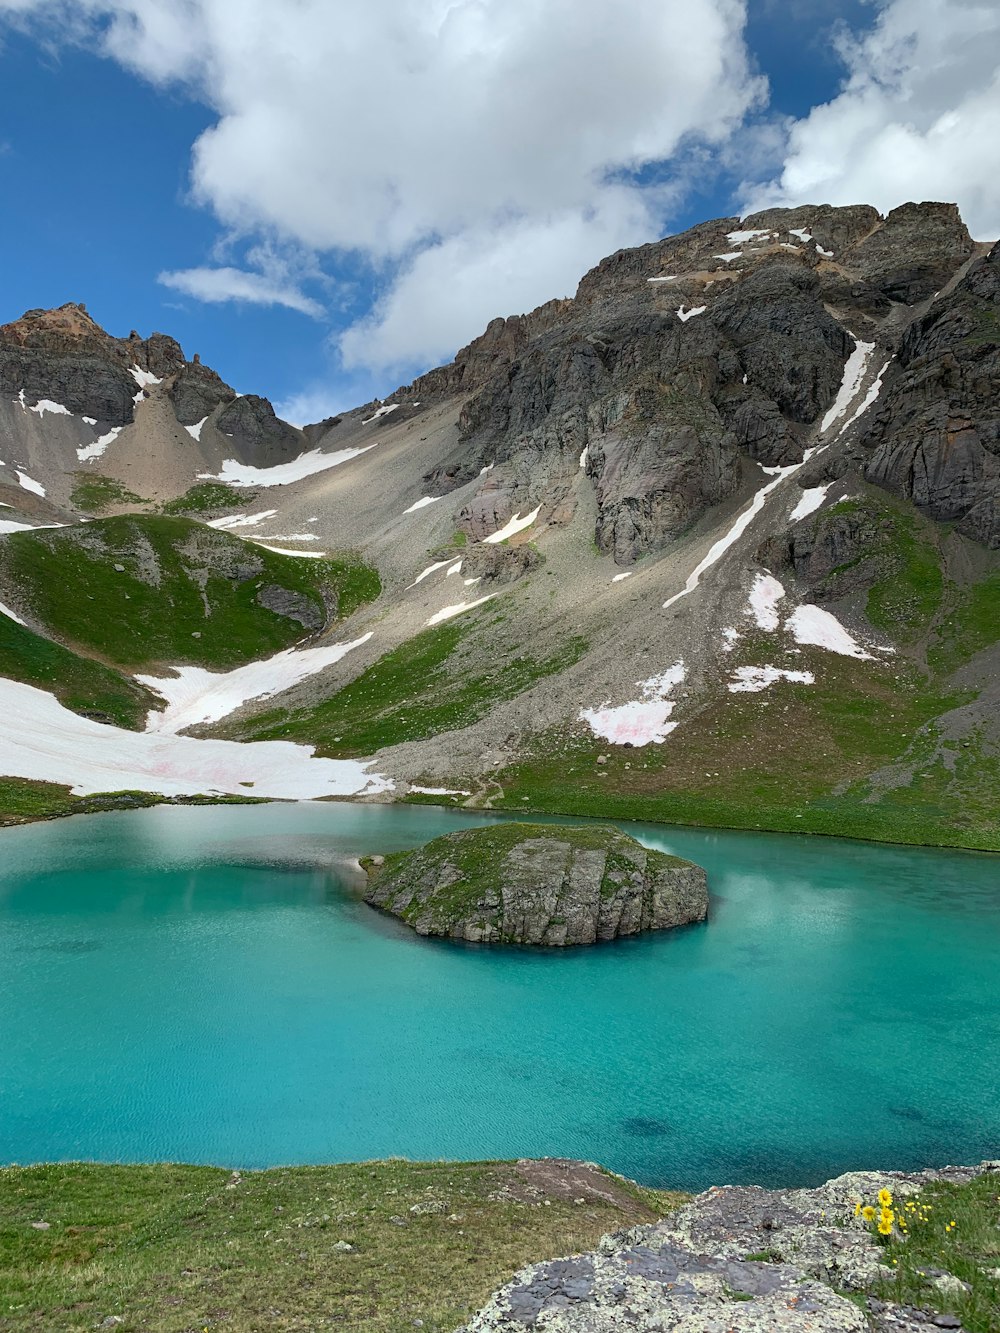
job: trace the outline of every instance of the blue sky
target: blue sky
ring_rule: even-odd
[[[550,0],[554,23],[540,27],[526,0],[488,1],[454,23],[466,0],[426,1],[445,16],[430,35],[401,0],[394,24],[380,31],[355,0],[341,0],[339,30],[317,0],[190,0],[198,22],[175,27],[168,0],[0,0],[0,245],[6,258],[0,322],[31,308],[79,299],[111,333],[168,331],[241,391],[261,392],[301,421],[386,393],[418,371],[447,358],[488,320],[570,292],[577,276],[605,253],[756,202],[870,201],[885,209],[909,197],[956,197],[980,232],[1000,216],[996,161],[1000,17],[977,0],[751,0],[744,24],[739,0],[620,0],[635,22],[635,42],[608,29],[592,0]],[[991,132],[978,161],[962,162],[947,134]],[[661,32],[664,7],[688,25],[679,39]],[[663,40],[657,63],[641,63],[653,40]]]

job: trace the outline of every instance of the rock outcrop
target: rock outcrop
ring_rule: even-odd
[[[371,878],[365,897],[369,903],[401,918],[421,935],[446,936],[471,942],[560,946],[586,944],[705,920],[708,898],[704,871],[692,863],[645,848],[613,827],[574,827],[510,823],[447,834],[418,850],[387,857],[382,865],[368,865]]]
[[[604,1237],[598,1251],[534,1265],[520,1272],[458,1333],[622,1333],[819,1333],[914,1333],[936,1327],[962,1330],[960,1319],[866,1294],[895,1275],[866,1223],[855,1215],[856,1204],[872,1202],[883,1187],[902,1199],[937,1179],[958,1184],[1000,1168],[997,1161],[973,1167],[921,1172],[858,1172],[841,1176],[816,1189],[766,1190],[755,1187],[713,1188],[661,1222]]]

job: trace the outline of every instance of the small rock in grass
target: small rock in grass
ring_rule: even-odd
[[[35,1221],[30,1224],[33,1229],[44,1231],[50,1229],[51,1224],[44,1221]]]
[[[344,1240],[337,1241],[333,1247],[336,1251],[343,1253],[351,1253],[355,1252],[355,1246]]]
[[[971,1288],[969,1284],[949,1273],[944,1273],[933,1279],[933,1285],[945,1295],[960,1297],[965,1295]]]

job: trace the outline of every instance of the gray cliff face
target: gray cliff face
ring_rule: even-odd
[[[365,896],[369,903],[402,918],[420,934],[447,936],[472,942],[564,946],[591,943],[705,920],[708,900],[704,870],[690,863],[649,850],[613,828],[571,829],[514,824],[474,830],[447,835],[412,853],[393,859],[376,875]]]
[[[974,262],[953,289],[940,297],[923,317],[913,322],[903,338],[898,355],[899,370],[859,441],[868,455],[865,470],[867,479],[910,501],[936,519],[956,522],[959,531],[993,548],[1000,547],[1000,243],[987,256]]]
[[[215,423],[217,429],[232,440],[240,461],[254,466],[269,467],[295,458],[304,450],[302,433],[278,418],[269,400],[255,395],[246,395],[234,399],[217,417]]]
[[[486,472],[476,493],[455,516],[474,540],[541,506],[540,523],[561,524],[573,518],[573,480],[583,466],[597,492],[596,545],[623,566],[672,542],[741,486],[741,454],[767,467],[799,462],[815,427],[837,394],[855,338],[882,344],[886,358],[900,344],[900,363],[916,377],[909,403],[899,402],[900,411],[915,413],[922,387],[944,420],[928,423],[928,431],[961,432],[974,394],[975,370],[950,428],[940,380],[943,352],[933,350],[931,327],[950,303],[962,302],[981,337],[993,290],[975,265],[950,296],[908,330],[912,307],[945,286],[971,259],[976,249],[953,204],[907,204],[883,218],[871,207],[774,209],[743,220],[732,218],[702,224],[681,235],[611,255],[583,278],[573,301],[552,302],[529,315],[495,322],[453,362],[399,392],[418,401],[464,394],[459,443],[450,458],[425,477],[428,494],[442,495]],[[996,437],[961,439],[955,461],[937,459],[908,480],[909,462],[893,449],[877,451],[868,477],[925,504],[943,517],[968,512],[990,468],[982,456]],[[990,541],[995,505],[968,518],[965,529]],[[928,355],[938,367],[929,385]]]

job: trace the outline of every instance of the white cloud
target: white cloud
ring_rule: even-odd
[[[0,0],[0,16],[25,15],[77,36],[81,19],[92,22],[89,40],[131,70],[161,86],[181,82],[219,114],[193,146],[192,191],[231,232],[372,262],[391,284],[373,316],[350,331],[343,349],[353,364],[366,367],[443,356],[479,331],[489,314],[527,309],[574,284],[581,272],[615,246],[651,238],[659,229],[648,191],[634,174],[704,144],[721,144],[765,90],[750,68],[743,40],[746,0],[381,0],[133,0]],[[191,293],[228,292],[214,299],[258,299],[264,289],[248,275],[220,277],[192,269]],[[423,290],[448,305],[437,317],[417,304]]]
[[[994,240],[1000,233],[1000,7],[992,0],[885,0],[874,28],[859,38],[844,37],[840,46],[849,71],[841,95],[790,126],[783,169],[778,180],[748,191],[747,211],[773,204],[870,202],[885,211],[907,200],[935,199],[958,202],[974,236]]]
[[[158,280],[161,284],[205,302],[214,303],[229,302],[283,306],[317,318],[323,314],[323,307],[291,284],[278,283],[264,275],[231,267],[199,267],[185,270],[159,273]]]

